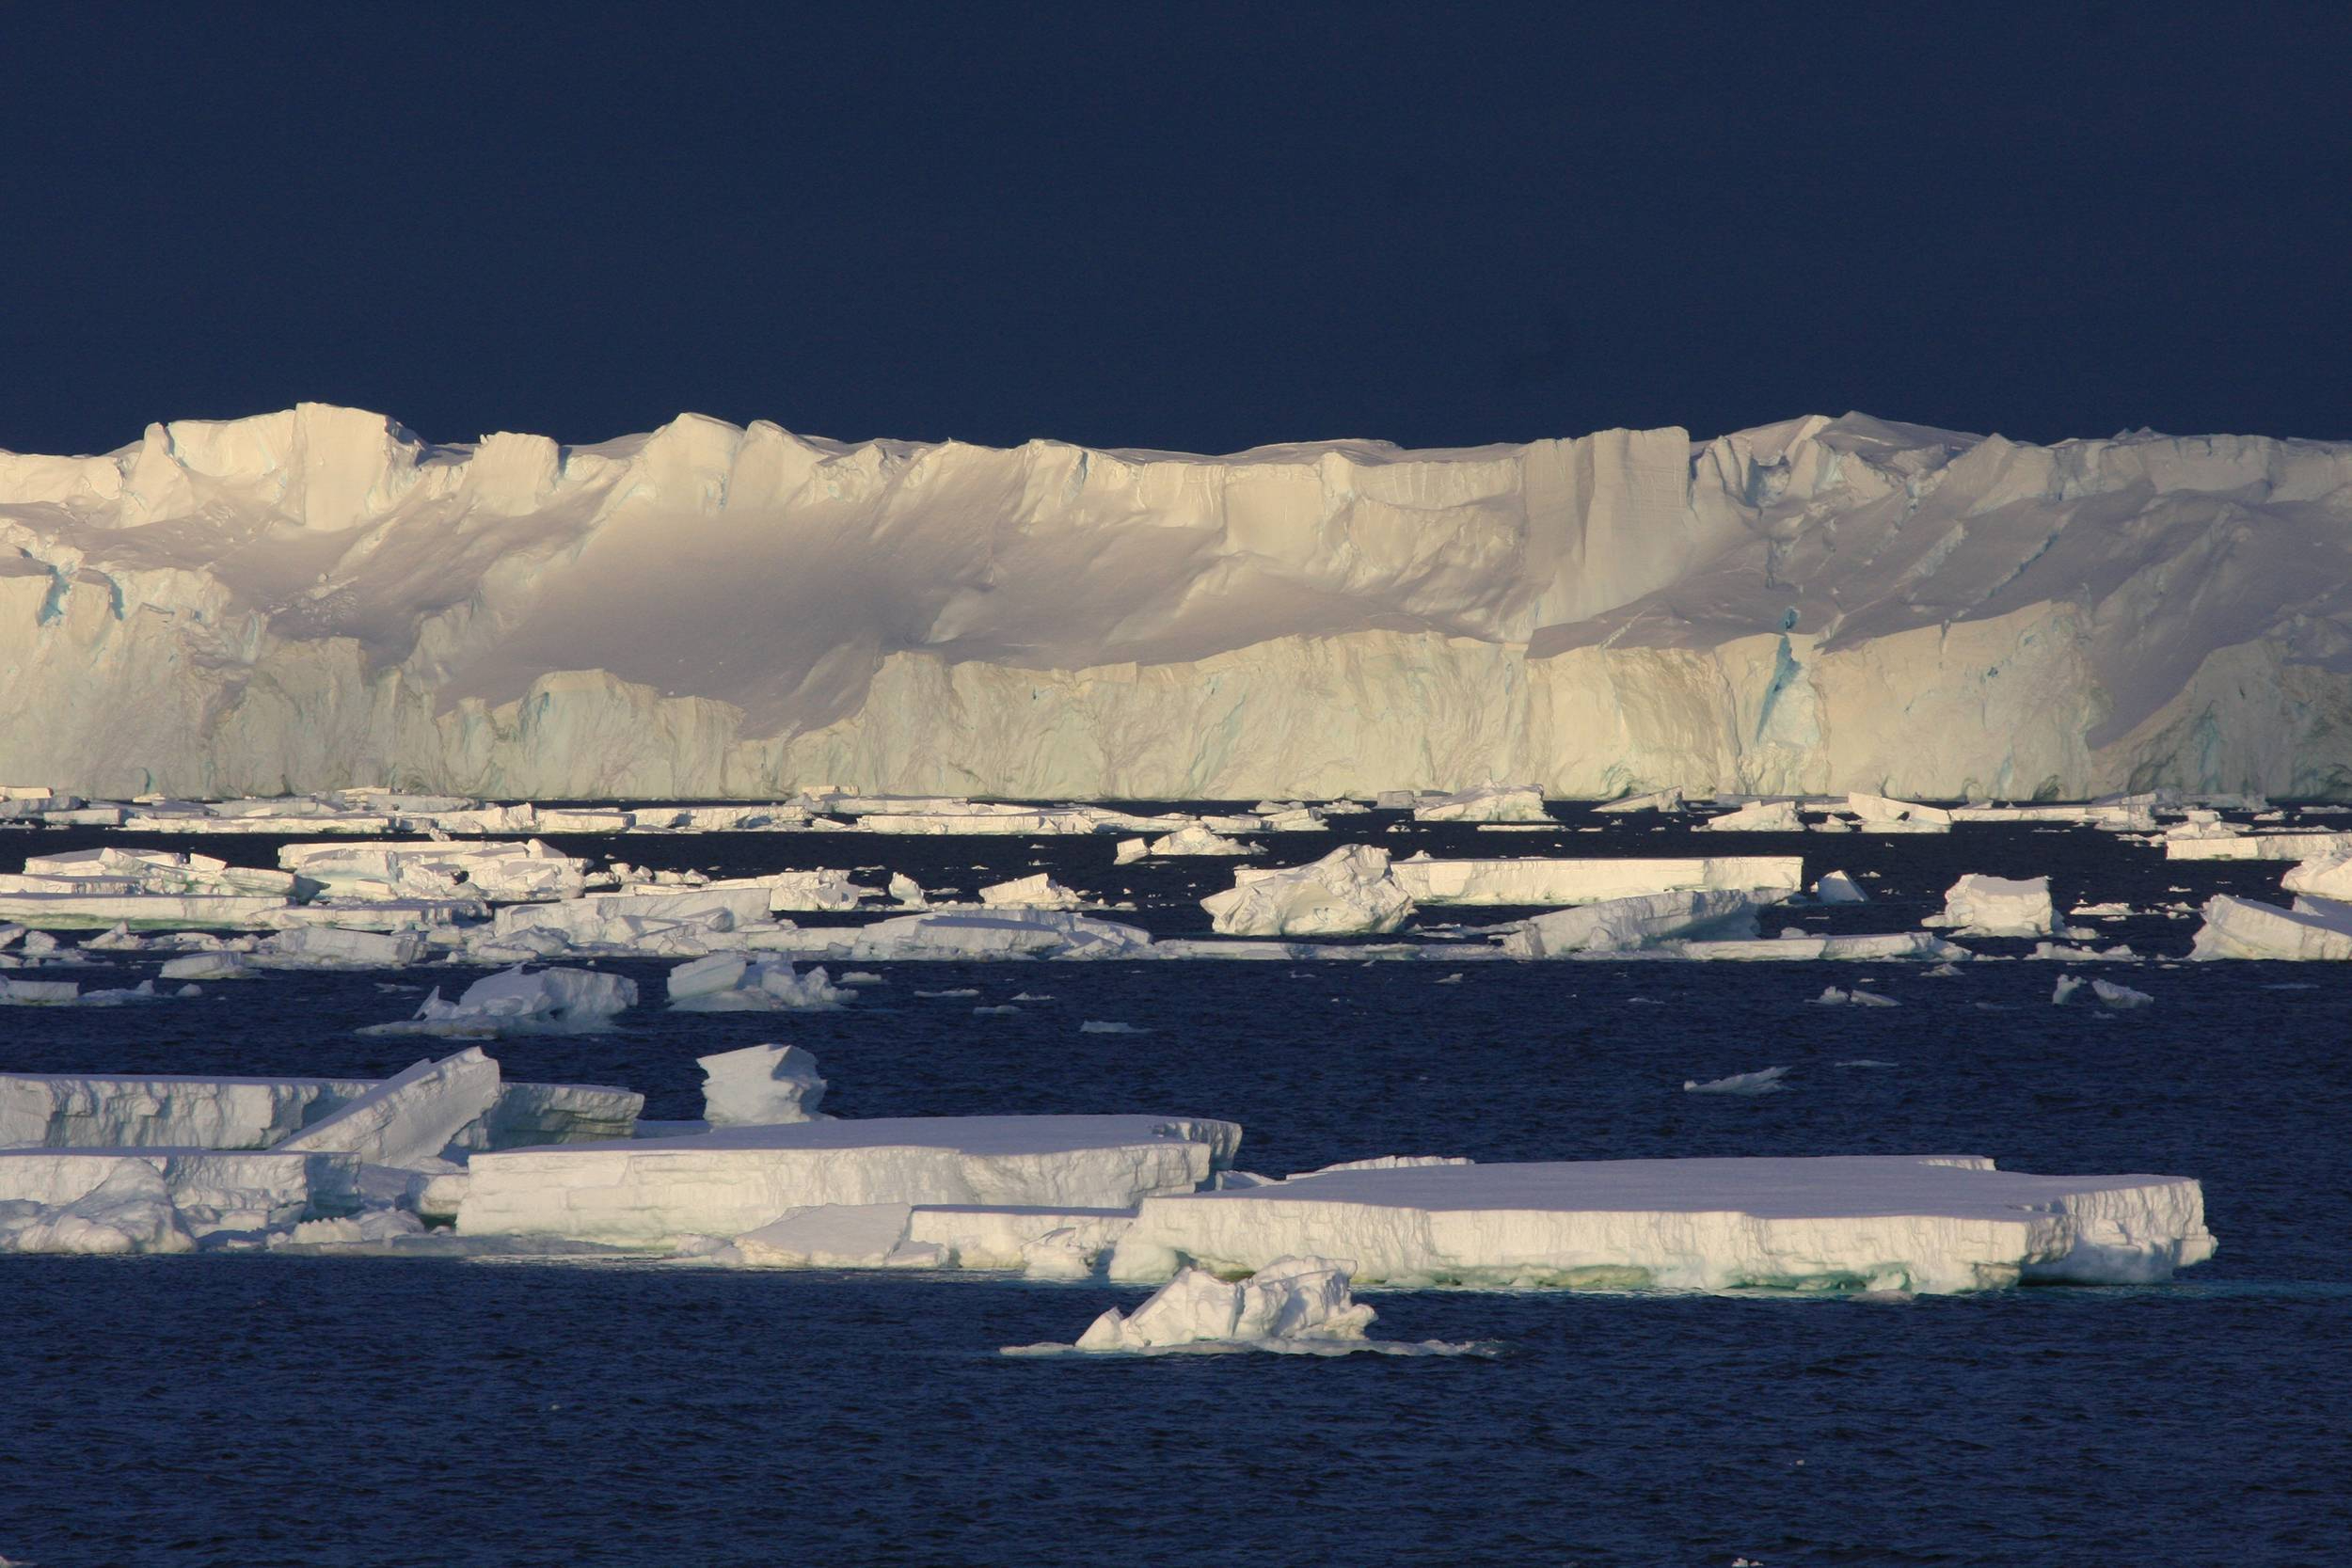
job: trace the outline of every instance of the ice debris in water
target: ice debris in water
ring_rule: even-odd
[[[1089,1020],[1082,1022],[1080,1029],[1081,1034],[1108,1035],[1127,1035],[1147,1033],[1148,1031],[1124,1022]]]
[[[1872,993],[1858,987],[1851,990],[1830,986],[1814,1001],[1818,1005],[1840,1005],[1868,1007],[1893,1007],[1899,1005],[1894,998]]]
[[[837,1011],[857,993],[830,983],[826,969],[818,967],[801,975],[787,959],[754,958],[739,954],[715,954],[680,964],[670,973],[667,984],[671,1009],[685,1011]]]
[[[2129,987],[2094,978],[2087,983],[2101,1005],[2114,1010],[2128,1010],[2150,1005],[2154,1000],[2151,994]],[[2061,973],[2055,986],[2052,1000],[2055,1005],[2067,1005],[2086,985],[2084,979]]]
[[[1781,1082],[1789,1069],[1787,1066],[1775,1066],[1762,1069],[1705,1082],[1686,1080],[1683,1085],[1684,1092],[1706,1094],[1739,1096],[1756,1096],[1784,1091],[1787,1085]]]
[[[1391,1354],[1489,1354],[1493,1346],[1374,1341],[1364,1335],[1375,1315],[1372,1307],[1353,1301],[1346,1264],[1309,1255],[1272,1259],[1245,1279],[1231,1283],[1200,1268],[1184,1268],[1130,1314],[1107,1308],[1073,1345],[1006,1346],[1005,1354],[1032,1355],[1063,1353],[1153,1355],[1179,1353],[1253,1351],[1298,1354],[1337,1354],[1361,1351]]]

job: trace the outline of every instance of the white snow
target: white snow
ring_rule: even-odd
[[[1110,1263],[1113,1279],[1165,1280],[1187,1264],[1230,1276],[1312,1248],[1351,1260],[1358,1284],[1563,1285],[1690,1290],[1755,1286],[1959,1291],[2038,1280],[2115,1284],[2158,1280],[2213,1255],[2198,1181],[2163,1176],[2046,1177],[1999,1171],[1979,1156],[1845,1156],[1821,1158],[1692,1159],[1426,1167],[1336,1174],[1230,1191],[1148,1196]]]
[[[705,1118],[712,1127],[787,1125],[816,1120],[827,1085],[811,1053],[798,1046],[765,1044],[702,1056],[697,1061],[704,1074]]]

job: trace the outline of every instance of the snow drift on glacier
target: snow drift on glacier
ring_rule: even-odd
[[[372,413],[311,404],[246,420],[161,423],[111,455],[0,459],[0,774],[94,793],[271,794],[364,783],[513,798],[783,797],[803,784],[1029,797],[1243,798],[1445,788],[1493,777],[1581,797],[1662,789],[2075,797],[2158,784],[2333,795],[2352,782],[2352,444],[2141,433],[2043,447],[1847,416],[1804,418],[1696,443],[1675,428],[1425,452],[1359,440],[1269,447],[1230,456],[881,441],[851,445],[686,416],[651,434],[575,448],[526,434],[437,446]]]

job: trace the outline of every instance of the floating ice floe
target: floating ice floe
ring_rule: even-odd
[[[1290,869],[1236,868],[1236,886],[1200,901],[1212,917],[1213,928],[1225,935],[1293,937],[1385,933],[1398,928],[1413,911],[1413,902],[1391,873],[1388,852],[1373,846],[1348,845],[1308,865]]]
[[[1541,791],[1534,785],[1488,783],[1452,794],[1413,801],[1411,808],[1414,820],[1432,822],[1507,822],[1548,823],[1552,820],[1545,808]]]
[[[1107,1308],[1072,1346],[1045,1345],[1005,1347],[1006,1354],[1033,1355],[1062,1354],[1152,1355],[1246,1351],[1329,1355],[1361,1352],[1418,1355],[1493,1354],[1491,1346],[1375,1341],[1364,1335],[1375,1315],[1372,1307],[1353,1301],[1346,1264],[1315,1257],[1290,1257],[1273,1260],[1243,1281],[1227,1281],[1200,1269],[1184,1269],[1129,1314]]]
[[[1109,1263],[1112,1278],[1138,1282],[1170,1278],[1185,1265],[1235,1275],[1313,1248],[1352,1259],[1358,1284],[1720,1290],[1740,1287],[1960,1291],[2037,1281],[2137,1283],[2161,1280],[2213,1255],[2198,1181],[2165,1176],[2046,1177],[2000,1171],[1979,1156],[1846,1156],[1822,1158],[1652,1160],[1423,1167],[1333,1174],[1250,1188],[1147,1196]]]
[[[1819,1005],[1886,1008],[1899,1006],[1896,999],[1874,993],[1858,987],[1851,990],[1829,987],[1814,1001]]]
[[[1730,856],[1658,859],[1609,858],[1432,859],[1424,853],[1391,863],[1390,876],[1415,904],[1580,905],[1661,893],[1701,890],[1771,890],[1792,895],[1802,884],[1802,858],[1793,856]]]
[[[734,1238],[795,1210],[823,1205],[977,1205],[1048,1209],[1129,1209],[1151,1194],[1193,1191],[1229,1163],[1242,1134],[1235,1124],[1198,1117],[1019,1116],[816,1121],[782,1126],[739,1126],[678,1137],[476,1154],[457,1227],[467,1233],[538,1232],[583,1240],[651,1243],[699,1235]]]
[[[1642,812],[1680,813],[1684,808],[1684,793],[1677,785],[1660,791],[1629,797],[1597,804],[1594,811],[1604,814],[1627,814]]]
[[[281,1151],[351,1153],[367,1164],[406,1166],[438,1157],[464,1128],[489,1113],[500,1098],[500,1067],[475,1047],[438,1061],[421,1061],[358,1096],[274,1146]]]
[[[798,1046],[765,1044],[703,1056],[697,1062],[704,1074],[705,1119],[713,1127],[788,1125],[819,1119],[819,1106],[828,1086],[812,1053]]]
[[[1700,830],[1719,832],[1795,832],[1804,831],[1804,825],[1793,801],[1757,801],[1698,824]]]
[[[1054,881],[1048,874],[1041,872],[1027,877],[981,887],[977,892],[981,903],[988,908],[1070,910],[1079,909],[1086,901],[1079,894]]]
[[[2352,902],[2352,855],[2341,858],[2303,861],[2291,867],[2281,879],[2284,891],[2341,902]]]
[[[495,903],[575,897],[585,890],[587,863],[557,851],[539,840],[464,842],[427,840],[347,843],[290,844],[279,847],[278,863],[285,871],[336,897],[359,900],[444,898],[471,895]]]
[[[1922,923],[1929,926],[1957,928],[1958,935],[1982,937],[2022,937],[2053,935],[2055,917],[2047,877],[2015,880],[1973,873],[1963,877],[1947,891],[1944,910]]]
[[[445,1001],[437,987],[420,1006],[413,1019],[361,1028],[360,1035],[425,1035],[485,1039],[509,1035],[589,1033],[610,1028],[612,1017],[637,1004],[637,987],[628,977],[565,968],[529,970],[519,965],[472,983],[456,1002]]]
[[[1670,892],[1617,899],[1545,913],[1498,928],[1503,951],[1514,958],[1541,959],[1587,953],[1621,953],[1674,939],[1755,936],[1759,910],[1781,900],[1782,893],[1722,889]]]
[[[1730,1076],[1712,1081],[1686,1080],[1681,1087],[1688,1093],[1750,1097],[1786,1091],[1787,1086],[1782,1081],[1789,1069],[1783,1065]]]
[[[2265,860],[2304,862],[2338,860],[2352,857],[2352,832],[2296,832],[2262,834],[2240,834],[2233,831],[2220,837],[2167,836],[2165,847],[2168,860]]]
[[[1127,859],[1185,857],[1248,857],[1263,853],[1263,847],[1223,835],[1204,825],[1196,824],[1149,842],[1140,852]]]
[[[165,1253],[191,1251],[208,1232],[285,1227],[318,1214],[357,1209],[358,1161],[350,1155],[264,1150],[0,1148],[0,1250],[25,1252]]]
[[[788,960],[733,954],[716,954],[681,963],[671,971],[667,983],[670,1008],[684,1011],[836,1011],[855,998],[855,991],[832,984],[822,966],[799,974]]]
[[[1856,816],[1862,831],[1877,832],[1948,832],[1952,822],[1951,813],[1944,809],[1856,791],[1846,798],[1846,808]]]
[[[2145,1006],[2153,1003],[2153,997],[2149,993],[2104,980],[2092,979],[2087,983],[2096,1001],[2112,1010],[2128,1010]],[[2086,985],[2085,980],[2061,973],[2055,986],[2052,1000],[2055,1005],[2066,1006]]]
[[[2300,896],[2292,910],[2226,895],[2216,895],[2202,906],[2202,922],[2193,940],[2190,958],[2195,960],[2231,959],[2352,960],[2352,905]]]

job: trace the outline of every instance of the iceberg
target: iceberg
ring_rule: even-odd
[[[2298,898],[2293,910],[2227,895],[2216,895],[2203,905],[2201,924],[2193,940],[2189,957],[2194,960],[2233,959],[2330,960],[2352,959],[2352,905],[2338,905],[2327,900]]]
[[[1412,807],[1412,816],[1416,821],[1438,822],[1513,823],[1550,824],[1553,820],[1545,808],[1541,790],[1534,785],[1488,783],[1449,795],[1418,800]]]
[[[1310,1249],[1351,1259],[1358,1285],[1566,1286],[1703,1291],[1753,1287],[1957,1292],[2034,1282],[2133,1283],[2158,1281],[2214,1254],[2197,1180],[2167,1176],[2036,1176],[2002,1171],[1977,1156],[1839,1156],[1812,1158],[1684,1159],[1432,1166],[1328,1174],[1255,1187],[1147,1196],[1109,1263],[1114,1280],[1165,1281],[1186,1265],[1236,1275]]]
[[[1080,895],[1056,882],[1044,872],[1026,877],[981,887],[978,895],[983,906],[993,908],[1075,910],[1085,902]]]
[[[2054,935],[2055,911],[2046,877],[2020,880],[1970,873],[1963,876],[1947,891],[1944,910],[1922,923],[1932,927],[1956,927],[1959,935],[1983,937],[2027,937]]]
[[[358,1096],[275,1146],[280,1152],[348,1152],[369,1164],[408,1166],[438,1157],[465,1127],[490,1112],[500,1099],[500,1066],[473,1047],[438,1061],[422,1060]]]
[[[168,421],[103,456],[0,458],[0,652],[17,702],[0,734],[0,774],[89,797],[334,789],[357,779],[457,797],[779,800],[840,812],[862,797],[1397,797],[1501,775],[1560,798],[1663,790],[2090,798],[2155,777],[2212,790],[2325,789],[2352,763],[2345,674],[2328,662],[2344,627],[2308,588],[2352,572],[2328,507],[2352,476],[2352,443],[2143,434],[2041,446],[1853,415],[1802,417],[1695,443],[1679,428],[1413,452],[1369,441],[1278,444],[1223,457],[1030,444],[838,442],[688,415],[643,436],[578,447],[522,433],[428,443],[381,415],[310,403],[245,420]],[[411,822],[396,797],[352,793],[279,816],[185,816],[228,831],[342,832],[361,818]],[[638,813],[585,807],[548,815],[579,832],[636,829]],[[1074,831],[1033,811],[999,832]],[[2185,599],[2172,587],[2188,572],[2211,574],[2210,592]],[[510,807],[482,807],[475,831],[508,831]],[[262,607],[231,635],[221,607]],[[748,648],[741,626],[780,628]]]
[[[1200,900],[1216,932],[1229,935],[1283,937],[1378,934],[1396,930],[1413,911],[1414,903],[1392,874],[1387,851],[1366,845],[1348,845],[1306,866],[1288,869],[1236,868],[1236,886]]]
[[[1538,959],[1582,954],[1612,954],[1635,950],[1671,940],[1713,937],[1754,938],[1759,910],[1778,901],[1781,895],[1769,891],[1716,889],[1670,892],[1612,900],[1542,914],[1498,928],[1503,951],[1514,958]]]
[[[1242,1134],[1236,1125],[1208,1118],[1139,1116],[1013,1116],[809,1121],[783,1126],[740,1126],[669,1138],[482,1153],[469,1161],[470,1182],[456,1223],[461,1233],[540,1233],[579,1240],[651,1243],[695,1236],[741,1236],[801,1208],[887,1204],[1104,1209],[1131,1209],[1148,1195],[1193,1191],[1229,1163]]]
[[[1699,823],[1700,830],[1721,832],[1795,832],[1804,831],[1804,825],[1794,803],[1789,801],[1758,801]]]
[[[684,1011],[836,1011],[856,996],[855,991],[833,985],[822,967],[799,975],[789,961],[778,958],[755,958],[738,954],[717,954],[682,963],[671,972],[667,984],[670,1008]]]
[[[1076,1341],[1076,1350],[1092,1353],[1145,1353],[1207,1344],[1248,1348],[1365,1347],[1365,1331],[1375,1316],[1373,1307],[1352,1301],[1346,1266],[1319,1257],[1289,1257],[1274,1259],[1244,1280],[1230,1283],[1201,1269],[1185,1268],[1130,1314],[1107,1308]]]
[[[760,1045],[697,1058],[706,1079],[704,1087],[705,1119],[713,1127],[786,1125],[818,1119],[818,1110],[828,1085],[818,1070],[815,1055],[796,1045]]]
[[[609,1029],[611,1018],[637,1003],[636,983],[625,977],[575,969],[557,968],[531,971],[519,965],[472,983],[455,1003],[445,1001],[436,987],[412,1019],[360,1029],[361,1035],[419,1035],[485,1038],[510,1035],[590,1033]]]
[[[1129,861],[1148,857],[1248,857],[1263,853],[1263,848],[1226,836],[1204,825],[1195,824],[1151,841],[1132,841],[1141,846],[1136,854],[1126,856],[1123,843],[1120,851]]]

